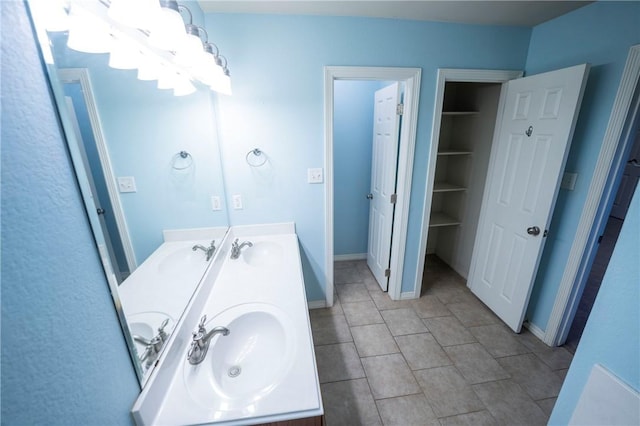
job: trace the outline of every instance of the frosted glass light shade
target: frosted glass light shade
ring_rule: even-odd
[[[161,65],[157,86],[160,89],[172,89],[176,86],[176,82],[179,75],[172,69],[168,66],[164,65]]]
[[[186,34],[184,22],[179,12],[163,6],[159,12],[155,14],[155,19],[149,31],[149,43],[155,47],[169,51],[176,51],[183,41]]]
[[[89,53],[107,53],[111,50],[112,38],[109,26],[104,22],[89,13],[85,12],[72,6],[69,19],[69,34],[67,42],[67,46],[74,50]]]
[[[56,32],[65,31],[69,29],[69,17],[66,12],[62,1],[58,0],[49,0],[45,1],[38,2],[38,8],[33,8],[38,15],[39,21],[43,22],[47,31]]]
[[[109,17],[119,23],[129,27],[145,30],[150,30],[155,17],[160,11],[160,4],[158,0],[111,0],[108,12]]]
[[[140,80],[147,81],[157,80],[159,78],[161,67],[160,63],[156,59],[149,56],[145,54],[141,54],[139,61],[137,78]]]
[[[125,40],[114,38],[108,63],[111,68],[120,69],[134,69],[139,66],[141,58],[141,53],[135,47]]]
[[[191,82],[188,78],[180,74],[177,74],[174,87],[174,96],[183,96],[191,94],[195,92],[196,90],[195,86]]]
[[[200,59],[200,54],[204,52],[202,41],[199,36],[192,34],[186,34],[182,39],[180,46],[179,45],[176,51],[176,61],[184,66],[191,67],[195,66]]]

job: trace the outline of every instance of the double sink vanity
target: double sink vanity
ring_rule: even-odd
[[[228,424],[262,424],[303,419],[310,424],[320,424],[323,411],[310,327],[297,237],[293,223],[231,227],[222,238],[215,229],[203,231],[176,231],[168,236],[165,232],[165,243],[125,282],[126,286],[137,286],[136,290],[123,287],[122,295],[129,298],[135,290],[143,292],[151,286],[162,285],[162,276],[172,276],[177,273],[201,274],[201,279],[182,316],[171,327],[170,336],[132,410],[137,425]],[[218,245],[208,263],[202,250],[193,250],[193,246],[209,244],[212,238]],[[163,319],[159,312],[156,319],[151,314],[146,328],[156,330]],[[180,288],[173,294],[161,292],[178,303]],[[142,317],[131,324],[145,324]]]

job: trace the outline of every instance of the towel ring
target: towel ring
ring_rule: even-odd
[[[193,157],[186,151],[181,151],[174,155],[171,163],[173,169],[178,170],[184,170],[190,168],[193,164]]]
[[[259,167],[265,164],[267,160],[267,156],[259,148],[255,148],[247,153],[245,158],[248,165],[252,167]],[[255,158],[253,161],[250,159]],[[260,157],[264,157],[261,160]]]

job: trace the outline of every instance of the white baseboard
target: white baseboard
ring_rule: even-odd
[[[545,332],[537,326],[536,325],[529,322],[523,322],[523,327],[527,328],[532,334],[543,342],[544,342],[545,336]]]
[[[400,300],[405,300],[416,299],[415,293],[412,291],[410,292],[402,292],[400,295]]]
[[[335,255],[334,256],[334,261],[343,261],[362,260],[366,260],[367,258],[367,253],[357,253],[353,254]]]
[[[316,309],[325,308],[326,306],[326,300],[316,300],[314,301],[307,301],[308,309]]]

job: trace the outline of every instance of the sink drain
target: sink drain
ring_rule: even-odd
[[[234,378],[240,375],[241,371],[241,368],[238,366],[232,366],[228,371],[228,376]]]

